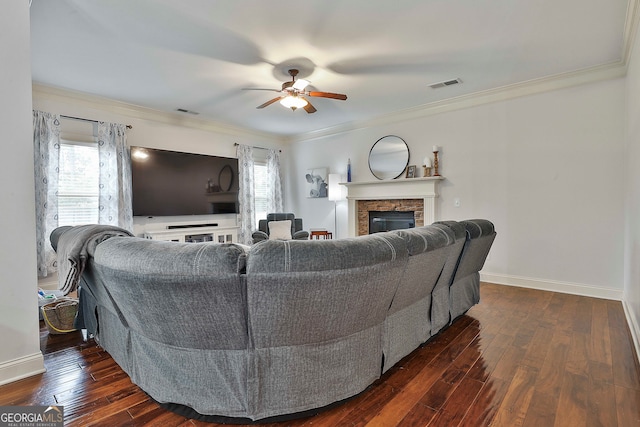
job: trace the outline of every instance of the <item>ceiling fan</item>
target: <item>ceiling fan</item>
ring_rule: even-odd
[[[294,111],[299,108],[303,108],[309,114],[316,112],[316,108],[304,97],[320,97],[341,100],[346,100],[347,96],[343,94],[314,91],[305,91],[306,87],[311,83],[306,80],[302,79],[295,80],[300,70],[296,69],[289,69],[288,73],[293,79],[282,84],[282,90],[274,89],[246,88],[243,90],[263,90],[279,92],[281,95],[266,102],[255,108],[260,109],[264,108],[278,101],[285,107],[290,108]]]

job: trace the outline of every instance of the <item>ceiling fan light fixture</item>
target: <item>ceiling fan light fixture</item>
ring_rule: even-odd
[[[290,95],[285,97],[280,100],[281,105],[285,106],[286,108],[290,108],[295,111],[297,108],[301,108],[306,106],[309,102],[305,99],[297,96]]]

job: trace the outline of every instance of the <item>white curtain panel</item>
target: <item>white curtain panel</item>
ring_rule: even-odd
[[[267,194],[268,198],[267,203],[267,212],[283,212],[284,206],[283,201],[280,165],[280,157],[279,150],[269,148],[267,156]]]
[[[240,243],[250,245],[253,243],[252,236],[255,226],[254,222],[255,214],[254,181],[254,168],[253,151],[251,146],[238,144],[237,149],[237,153],[239,169],[239,194],[238,198],[239,204],[239,211],[238,220],[240,228],[238,238]]]
[[[99,223],[118,226],[129,231],[133,231],[132,206],[131,167],[130,155],[126,141],[126,126],[122,124],[99,122],[98,127],[99,171]]]
[[[49,240],[50,233],[58,226],[58,202],[57,198],[58,186],[58,172],[60,149],[60,126],[59,115],[33,110],[33,131],[34,153],[36,212],[37,271],[39,277],[45,277],[49,274],[55,272],[57,259]]]

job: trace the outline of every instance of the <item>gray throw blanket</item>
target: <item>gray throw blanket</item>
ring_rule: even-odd
[[[59,238],[57,248],[59,288],[66,295],[76,289],[88,258],[93,252],[98,244],[107,239],[114,236],[134,236],[131,232],[119,227],[108,225],[91,224],[91,225],[76,226],[65,231]]]

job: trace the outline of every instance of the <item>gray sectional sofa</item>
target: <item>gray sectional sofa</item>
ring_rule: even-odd
[[[90,244],[80,283],[81,314],[77,325],[87,329],[139,387],[156,400],[191,416],[231,417],[236,420],[261,420],[293,414],[307,414],[360,393],[383,373],[479,301],[479,274],[495,235],[493,224],[485,220],[436,223],[428,226],[337,240],[291,241],[268,240],[249,247],[233,244],[163,242],[118,235]],[[62,243],[66,233],[55,233]]]

